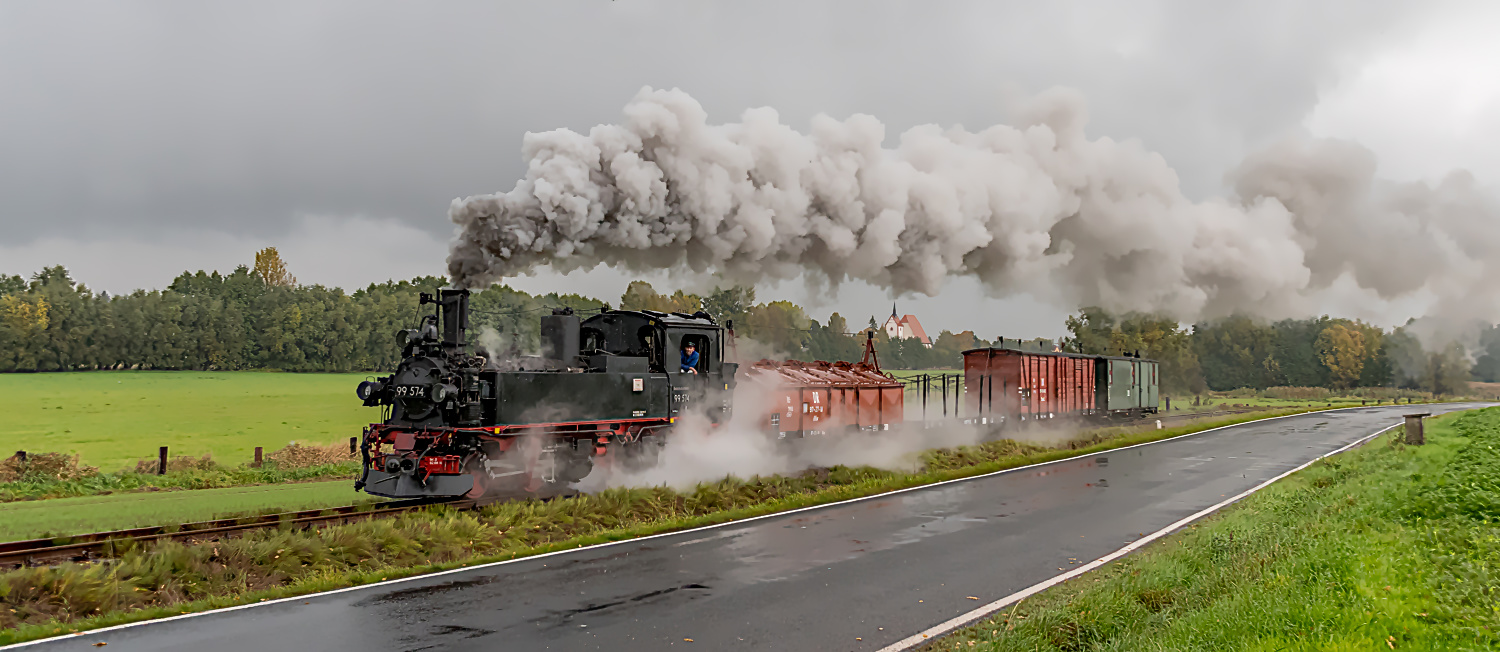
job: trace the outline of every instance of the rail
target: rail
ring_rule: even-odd
[[[0,567],[14,567],[49,565],[71,561],[78,562],[94,561],[108,557],[114,552],[147,542],[165,540],[213,539],[261,529],[282,528],[305,529],[374,518],[384,518],[440,504],[465,509],[479,506],[474,500],[410,499],[406,500],[279,513],[250,517],[222,519],[165,526],[146,527],[49,538],[0,543]]]

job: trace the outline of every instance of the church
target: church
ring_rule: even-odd
[[[934,345],[916,317],[909,314],[898,318],[895,304],[893,304],[892,314],[882,327],[891,339],[903,339],[914,338],[920,341],[925,347],[930,348]]]

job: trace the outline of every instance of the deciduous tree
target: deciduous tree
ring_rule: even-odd
[[[1364,334],[1361,330],[1343,321],[1337,321],[1322,329],[1315,343],[1319,361],[1327,368],[1331,387],[1337,389],[1346,389],[1354,387],[1359,381],[1367,356]]]
[[[253,271],[266,285],[278,287],[292,287],[296,285],[296,279],[288,270],[284,261],[275,247],[268,247],[256,252]]]

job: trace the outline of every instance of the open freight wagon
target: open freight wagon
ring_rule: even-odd
[[[1158,362],[1134,357],[1104,356],[1014,349],[1002,347],[975,349],[963,352],[966,417],[1024,421],[1082,416],[1126,416],[1157,412]]]
[[[739,396],[737,409],[750,409],[763,416],[762,427],[768,432],[775,432],[779,440],[848,432],[889,430],[893,424],[899,425],[904,420],[904,385],[880,373],[877,367],[865,363],[780,361],[762,360],[742,369],[742,387],[759,396]],[[752,406],[744,405],[746,399],[761,404]]]

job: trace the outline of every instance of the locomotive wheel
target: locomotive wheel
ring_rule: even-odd
[[[465,494],[465,498],[476,500],[484,496],[489,491],[491,480],[484,465],[484,455],[472,455],[466,463],[463,470],[473,478],[473,487]]]
[[[623,447],[623,466],[627,471],[638,472],[655,466],[658,462],[663,446],[659,437],[654,435],[647,435]]]

